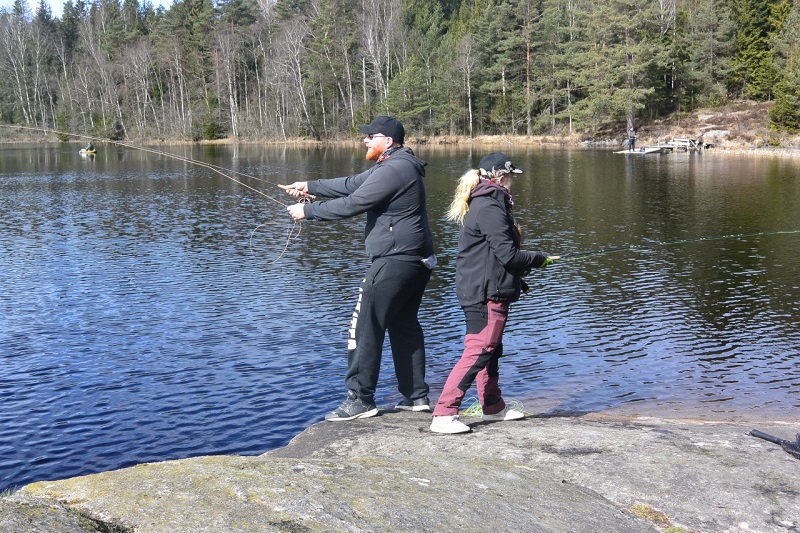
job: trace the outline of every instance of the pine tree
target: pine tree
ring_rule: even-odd
[[[524,35],[522,31],[522,22],[518,15],[518,8],[509,0],[499,0],[491,3],[481,16],[477,38],[481,57],[481,82],[479,88],[483,97],[481,114],[486,122],[492,129],[504,134],[514,134],[518,132],[524,118],[524,104],[525,58]]]
[[[775,31],[770,16],[773,6],[778,0],[735,0],[733,4],[734,8],[734,17],[737,25],[736,40],[736,51],[733,57],[733,71],[730,79],[731,91],[741,97],[762,101],[772,99],[772,90],[777,78],[770,49],[770,35]]]
[[[727,98],[727,90],[725,83],[731,69],[731,56],[734,50],[733,36],[735,32],[735,27],[729,10],[721,0],[689,0],[683,3],[679,12],[678,35],[675,48],[685,51],[685,58],[680,64],[679,71],[676,75],[679,85],[679,98],[683,107],[693,109],[699,106],[711,106],[724,104]]]
[[[780,73],[779,81],[775,87],[775,104],[770,110],[771,126],[777,130],[785,130],[792,133],[800,133],[800,6],[796,5],[792,7],[790,2],[784,1],[776,12],[778,19],[776,26],[777,32],[773,41],[776,58],[776,64]],[[785,9],[787,3],[791,9],[788,13]]]
[[[640,113],[646,108],[662,73],[668,62],[664,47],[660,45],[657,5],[645,0],[637,0],[630,2],[623,0],[593,0],[575,14],[580,20],[578,27],[581,31],[569,56],[569,61],[577,72],[573,83],[579,88],[581,99],[575,103],[572,117],[582,126],[596,131],[601,125],[621,120],[635,124]]]

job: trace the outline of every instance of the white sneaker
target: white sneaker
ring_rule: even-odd
[[[514,409],[507,405],[503,410],[495,414],[483,414],[481,418],[482,421],[505,421],[521,419],[525,416],[523,412],[519,410]]]
[[[430,428],[432,432],[448,434],[454,434],[470,432],[471,428],[465,424],[459,421],[459,415],[450,415],[448,416],[434,416]]]

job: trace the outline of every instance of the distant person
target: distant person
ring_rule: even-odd
[[[365,135],[363,142],[367,149],[366,159],[377,163],[369,169],[355,176],[293,183],[286,190],[295,197],[310,194],[335,198],[328,201],[291,205],[286,209],[294,220],[337,220],[366,213],[365,243],[370,263],[361,285],[348,336],[348,365],[345,381],[348,391],[346,401],[324,418],[329,421],[343,421],[374,416],[378,413],[375,398],[385,336],[388,331],[399,390],[403,397],[396,407],[403,410],[430,411],[425,373],[426,358],[423,331],[417,317],[423,294],[436,261],[426,207],[426,194],[423,180],[426,163],[415,156],[412,150],[403,145],[405,133],[402,124],[392,117],[378,116],[371,124],[357,126]]]
[[[634,151],[635,149],[636,135],[636,131],[632,125],[628,130],[628,145],[629,151]]]
[[[90,141],[86,147],[85,150],[88,152],[94,152],[95,150],[95,148],[92,142]]]
[[[517,301],[527,286],[522,278],[533,268],[548,266],[559,256],[548,257],[542,253],[521,250],[521,236],[512,214],[513,201],[510,192],[515,175],[521,172],[504,153],[494,152],[481,159],[477,170],[469,170],[460,179],[446,218],[461,224],[456,265],[456,293],[466,319],[466,330],[463,353],[449,375],[434,411],[430,430],[439,433],[465,433],[471,428],[459,420],[458,412],[465,395],[475,381],[484,421],[500,421],[520,419],[525,414],[506,405],[499,384],[499,360],[502,355],[502,339],[511,303]]]

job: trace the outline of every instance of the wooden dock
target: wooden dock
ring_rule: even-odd
[[[630,150],[626,149],[613,152],[616,154],[638,154],[642,155],[656,153],[661,153],[684,152],[700,150],[711,147],[701,141],[687,138],[672,138],[669,142],[648,146],[644,146]]]
[[[616,154],[632,154],[630,155],[642,154],[640,155],[655,153],[662,153],[662,146],[645,146],[629,150],[627,149],[613,152]]]

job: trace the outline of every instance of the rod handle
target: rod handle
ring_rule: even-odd
[[[789,442],[783,439],[767,434],[755,429],[754,429],[749,432],[749,435],[766,440],[772,442],[776,444],[782,444],[785,442]]]

